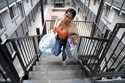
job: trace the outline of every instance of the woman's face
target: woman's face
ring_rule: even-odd
[[[66,23],[70,23],[73,19],[72,15],[68,12],[64,15],[64,20]]]

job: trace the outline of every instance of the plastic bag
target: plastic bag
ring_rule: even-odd
[[[42,53],[48,54],[52,54],[52,50],[56,42],[56,33],[55,35],[52,31],[51,33],[49,33],[43,36],[40,41],[39,44],[39,48]]]
[[[77,60],[78,58],[77,54],[78,56],[77,49],[78,45],[74,45],[70,39],[70,37],[67,42],[66,49],[65,50],[66,54],[69,58],[70,59]]]

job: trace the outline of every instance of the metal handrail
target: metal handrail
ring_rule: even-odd
[[[105,49],[106,45],[109,41],[108,39],[103,38],[89,37],[84,36],[80,36],[80,41],[78,47],[77,51],[78,49],[78,56],[81,61],[82,61],[84,67],[85,64],[87,68],[88,66],[89,71],[90,69],[91,74],[95,72],[95,68],[98,69],[96,68],[98,61],[98,60],[100,56],[102,51]]]

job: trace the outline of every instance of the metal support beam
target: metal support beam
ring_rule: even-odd
[[[104,0],[101,0],[97,14],[95,21],[95,23],[99,24],[97,23],[100,21],[103,10],[104,6]]]
[[[96,23],[97,25],[99,21],[100,21],[103,10],[104,4],[104,0],[101,0],[98,10],[97,15],[95,20],[95,24],[94,22],[91,34],[91,37],[93,37],[96,31]]]
[[[43,4],[44,6],[43,1],[44,0],[40,0],[41,12],[42,25],[44,25],[44,20],[45,22],[44,17],[44,9]]]
[[[40,0],[41,12],[42,25],[43,29],[43,34],[42,32],[43,35],[46,34],[46,28],[44,16],[44,9],[43,5],[44,7],[43,0]]]

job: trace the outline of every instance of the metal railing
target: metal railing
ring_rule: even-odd
[[[4,82],[21,83],[24,79],[28,79],[28,74],[30,70],[32,70],[33,65],[35,65],[36,61],[39,60],[40,52],[38,47],[39,47],[38,45],[41,38],[45,33],[46,31],[45,25],[44,23],[43,30],[43,31],[41,35],[31,36],[26,36],[26,32],[28,31],[28,26],[31,25],[31,21],[34,21],[35,17],[36,16],[32,16],[35,11],[38,11],[35,9],[38,9],[38,6],[36,6],[29,14],[24,20],[17,30],[16,30],[12,39],[7,39],[7,41],[2,44],[0,44],[0,56],[1,54],[0,59],[0,79],[3,79],[1,80],[0,81],[0,82]],[[22,36],[21,34],[22,32]]]
[[[6,81],[8,81],[8,79],[13,83],[20,83],[20,81],[26,78],[26,75],[28,79],[28,73],[30,69],[32,69],[33,66],[39,58],[40,54],[38,46],[39,39],[38,38],[42,36],[36,35],[38,36],[33,36],[21,38],[8,39],[4,44],[0,45],[0,56],[1,54],[0,60],[0,64],[1,68],[0,69],[2,68],[4,71],[4,72],[0,74],[3,76]],[[8,68],[5,67],[8,66]]]
[[[73,21],[74,25],[75,23],[75,28],[79,29],[78,30],[79,35],[82,36],[90,36],[90,35],[92,28],[93,22],[87,21]],[[55,23],[55,20],[46,20],[46,28],[47,26],[46,30],[47,28],[47,33],[51,32],[51,30],[55,27],[53,27]]]
[[[92,24],[96,25],[96,33],[95,31],[94,37],[98,37],[100,40],[100,38],[104,38],[104,34],[105,35],[107,34],[106,38],[110,41],[106,44],[106,46],[104,45],[102,46],[103,51],[102,52],[99,56],[100,57],[95,57],[98,61],[97,63],[99,64],[96,64],[97,68],[94,64],[92,68],[91,67],[91,66],[90,67],[91,70],[95,72],[92,72],[96,74],[92,74],[98,77],[102,77],[104,76],[109,77],[107,76],[112,77],[122,77],[124,76],[125,78],[124,71],[124,67],[125,69],[124,63],[125,59],[124,54],[125,56],[124,44],[125,46],[124,39],[124,33],[122,34],[121,32],[120,35],[122,37],[118,37],[119,33],[118,32],[120,28],[125,28],[125,24],[123,23],[117,23],[113,31],[109,30],[109,28],[104,24],[102,20],[101,20],[97,23],[99,24],[94,23]],[[91,10],[86,5],[79,1],[75,2],[77,1],[73,0],[75,4],[78,4],[76,5],[82,8],[83,9],[81,11],[85,12],[83,13],[84,17],[86,17],[85,21],[86,20],[88,19],[86,18],[89,18],[93,16],[97,16],[92,12],[93,13],[88,13],[86,12],[91,12]],[[90,43],[92,40],[91,41],[86,39],[83,40],[87,40],[83,42],[87,42],[88,42],[88,45],[85,44],[86,43],[82,43],[85,49],[81,49],[83,50],[82,55],[86,56],[85,55],[84,52],[88,53],[89,51],[87,52],[85,51],[89,50],[87,48],[89,48],[90,51],[91,49],[91,48],[88,47],[92,47],[91,46],[92,43]],[[84,65],[85,63],[88,67],[90,64],[87,64],[88,62],[89,62],[88,59],[87,57],[83,57],[86,58],[87,58],[87,62],[85,59],[83,59]],[[106,0],[106,2],[114,1],[116,0]],[[96,20],[91,20],[91,19],[88,21],[93,21],[93,22]],[[122,1],[120,0],[121,1],[116,1],[118,2]],[[125,1],[123,0],[122,0],[123,2]],[[96,68],[94,70],[94,67]],[[123,4],[122,6],[124,6]],[[105,46],[105,48],[103,47]],[[89,59],[90,60],[90,56]],[[85,45],[86,45],[86,46],[84,46]]]
[[[106,45],[108,42],[108,40],[103,38],[97,38],[89,37],[81,36],[80,39],[80,41],[78,49],[78,54],[79,58],[82,62],[83,65],[87,65],[90,70],[93,71],[94,71],[98,63],[98,61],[102,51],[105,49]]]
[[[125,55],[124,57],[125,53],[123,52],[125,52],[124,48],[125,46],[124,42],[125,43],[123,40],[124,40],[125,32],[123,34],[122,33],[120,38],[118,38],[116,37],[120,29],[121,29],[125,28],[125,24],[123,23],[120,23],[116,24],[116,25],[113,31],[112,30],[112,34],[109,36],[109,40],[110,40],[102,54],[101,58],[100,56],[100,60],[99,64],[101,68],[98,72],[99,73],[109,72],[111,73],[112,71],[112,75],[114,73],[119,73],[124,72],[124,67]]]
[[[117,23],[115,27],[111,34],[110,34],[108,38],[107,35],[108,37],[107,32],[106,32],[104,37],[102,38],[81,37],[78,49],[78,54],[79,58],[82,62],[83,66],[86,65],[88,68],[90,72],[90,76],[91,75],[95,77],[97,76],[97,78],[95,79],[102,77],[111,77],[109,78],[116,77],[125,77],[125,73],[124,75],[125,69],[125,63],[124,65],[125,59],[125,43],[124,39],[125,35],[125,31],[122,35],[121,33],[121,37],[119,38],[116,37],[120,29],[121,29],[125,28],[125,24],[123,23]]]

